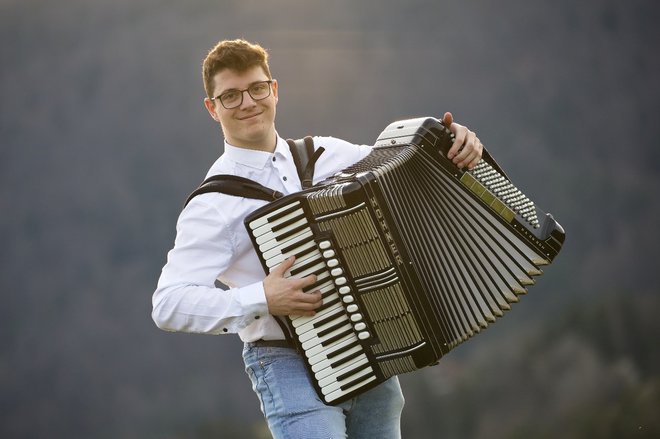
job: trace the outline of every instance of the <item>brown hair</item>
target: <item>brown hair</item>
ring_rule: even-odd
[[[221,41],[213,48],[209,52],[204,61],[202,70],[204,87],[208,97],[212,98],[214,83],[213,78],[219,72],[225,69],[229,69],[241,73],[246,71],[256,66],[260,66],[263,70],[269,79],[272,79],[268,63],[268,54],[264,48],[257,44],[253,44],[243,39],[238,39],[234,40],[225,40]]]

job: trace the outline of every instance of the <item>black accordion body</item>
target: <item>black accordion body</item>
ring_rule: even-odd
[[[486,328],[512,306],[542,272],[541,267],[552,262],[564,242],[564,232],[560,225],[513,185],[486,151],[474,170],[460,170],[445,156],[453,141],[451,133],[434,117],[393,122],[381,133],[371,153],[361,161],[305,191],[288,195],[259,209],[245,219],[245,224],[266,272],[293,254],[297,259],[286,276],[301,277],[315,273],[318,281],[305,291],[321,290],[324,304],[314,317],[287,317],[292,338],[303,355],[319,396],[327,404],[337,404],[357,395],[394,376],[435,364],[444,354]]]

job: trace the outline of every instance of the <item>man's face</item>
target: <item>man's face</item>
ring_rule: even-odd
[[[271,94],[266,98],[255,102],[248,92],[243,92],[242,102],[240,106],[230,109],[224,108],[218,99],[213,100],[205,99],[205,105],[212,117],[221,124],[225,138],[232,145],[245,148],[272,151],[275,146],[275,132],[274,121],[276,113],[276,105],[278,100],[277,83],[274,79],[271,85]],[[222,70],[214,76],[214,96],[218,96],[231,89],[240,90],[246,89],[255,82],[269,80],[261,67],[256,66],[246,71],[239,73],[228,69]]]

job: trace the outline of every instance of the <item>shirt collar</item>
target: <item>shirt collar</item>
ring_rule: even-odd
[[[234,146],[225,141],[224,146],[224,155],[229,159],[239,164],[258,169],[263,169],[274,154],[268,152],[248,149]]]
[[[237,147],[230,144],[226,141],[224,143],[224,155],[229,159],[237,163],[257,169],[262,169],[272,160],[273,156],[283,158],[288,161],[294,162],[287,142],[278,135],[276,146],[274,153]]]

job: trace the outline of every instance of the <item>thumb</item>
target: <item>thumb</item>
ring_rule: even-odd
[[[445,112],[444,116],[443,117],[442,122],[445,127],[450,128],[452,123],[453,123],[453,116],[451,112]]]
[[[295,257],[291,256],[285,260],[275,267],[274,266],[273,270],[270,272],[279,276],[283,276],[286,271],[293,265],[295,261]]]

